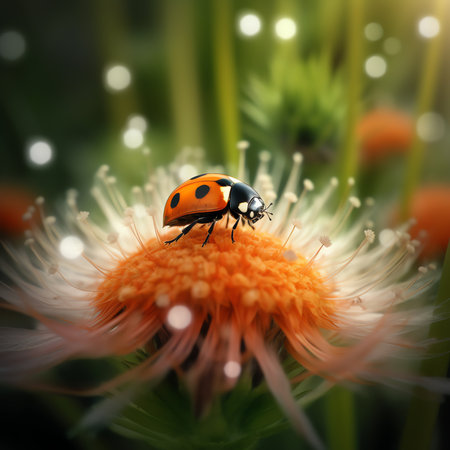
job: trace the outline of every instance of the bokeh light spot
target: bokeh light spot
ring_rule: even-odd
[[[383,34],[383,29],[381,25],[377,23],[373,22],[368,24],[367,24],[364,29],[364,34],[367,39],[371,41],[376,41],[382,38]]]
[[[383,47],[385,52],[390,55],[394,55],[398,54],[401,50],[402,46],[400,40],[394,37],[388,37],[383,43]]]
[[[187,328],[190,324],[192,320],[192,313],[189,308],[183,305],[177,305],[170,308],[170,309],[167,315],[167,321],[168,325],[177,330],[181,330]]]
[[[74,236],[67,236],[61,240],[59,247],[60,252],[62,256],[68,259],[75,259],[81,255],[84,249],[84,245],[82,241],[78,237]]]
[[[386,72],[387,68],[387,64],[385,59],[378,55],[374,55],[366,59],[364,68],[367,75],[372,78],[379,78],[383,76]]]
[[[29,145],[27,149],[27,154],[30,161],[33,165],[42,166],[46,165],[52,160],[53,156],[53,149],[51,145],[48,141],[44,140],[33,140]]]
[[[26,42],[24,36],[16,30],[10,30],[3,32],[0,36],[0,56],[6,60],[11,61],[15,61],[21,58],[24,54],[26,50]]]
[[[277,21],[275,25],[275,32],[278,37],[284,40],[287,40],[292,38],[296,35],[297,29],[296,23],[290,18],[282,18]]]
[[[238,378],[241,372],[241,364],[235,361],[228,361],[224,366],[224,372],[227,377],[232,378]]]
[[[421,36],[425,38],[433,38],[439,33],[440,29],[440,23],[438,19],[432,16],[426,16],[421,19],[418,23],[418,30]]]
[[[144,137],[141,130],[133,128],[128,128],[130,129],[125,130],[122,136],[122,139],[125,146],[131,149],[136,149],[140,147],[144,142]]]
[[[388,248],[396,243],[396,232],[391,229],[383,229],[379,234],[379,241],[380,243],[383,247]]]
[[[440,114],[433,112],[428,112],[423,114],[418,118],[416,126],[417,133],[420,138],[425,142],[435,142],[441,140],[444,136],[446,129],[445,122],[443,118]]]
[[[261,29],[261,20],[256,14],[250,13],[241,16],[238,24],[240,33],[245,36],[250,37],[257,35]]]
[[[148,124],[146,118],[140,115],[133,115],[128,118],[128,128],[136,129],[142,132],[143,133],[145,133],[148,127]]]
[[[130,84],[132,79],[130,70],[126,66],[122,65],[114,65],[107,68],[105,72],[105,83],[106,87],[114,91],[120,91],[126,89]]]

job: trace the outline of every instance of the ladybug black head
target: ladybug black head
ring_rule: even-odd
[[[230,197],[230,211],[234,216],[241,215],[253,223],[255,223],[263,217],[267,209],[259,194],[251,187],[244,183],[240,182],[233,185]]]
[[[254,223],[262,218],[264,214],[265,208],[265,207],[264,203],[260,197],[255,197],[248,203],[248,207],[247,212],[243,215],[247,218],[253,223]]]

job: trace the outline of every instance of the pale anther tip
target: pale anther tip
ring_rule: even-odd
[[[104,164],[102,165],[101,165],[97,171],[97,177],[102,178],[104,178],[109,170],[110,169],[108,165]]]
[[[337,177],[333,177],[330,179],[330,183],[333,187],[337,187],[339,183],[339,181]]]
[[[44,197],[40,196],[38,197],[37,197],[35,201],[36,205],[43,205],[45,201]]]
[[[33,245],[35,241],[33,238],[29,238],[25,240],[24,245],[28,247],[29,246]]]
[[[367,197],[365,200],[366,205],[370,207],[375,205],[375,199],[372,197]]]
[[[125,216],[123,220],[123,224],[126,226],[131,226],[133,224],[133,220],[132,217],[128,216]]]
[[[86,222],[89,216],[89,212],[87,211],[80,211],[77,216],[77,220],[80,222]]]
[[[291,203],[293,203],[297,202],[298,198],[296,194],[292,192],[287,192],[283,195],[286,200],[287,200]]]
[[[406,247],[407,252],[411,254],[414,254],[416,250],[414,246],[410,244],[409,243]]]
[[[430,263],[428,266],[429,269],[431,270],[435,270],[437,269],[437,265],[434,263]]]
[[[290,248],[289,250],[284,251],[282,255],[285,260],[289,262],[292,262],[297,260],[298,258],[297,254],[292,250]]]
[[[360,201],[357,197],[351,196],[350,198],[349,196],[349,201],[354,208],[359,208],[361,206],[361,202]]]
[[[353,177],[349,177],[347,181],[349,187],[350,186],[354,186],[355,182],[355,179]]]
[[[259,158],[261,162],[269,162],[271,158],[271,153],[269,151],[265,150],[264,150],[259,153]]]
[[[303,160],[303,155],[299,152],[297,152],[293,154],[293,162],[296,164],[300,164]]]
[[[242,141],[238,141],[237,146],[237,147],[240,151],[244,151],[247,150],[250,145],[250,143],[249,142],[245,140],[240,140]]]
[[[108,234],[106,239],[109,244],[113,244],[117,242],[118,238],[118,233],[113,232]]]
[[[56,222],[56,217],[54,216],[49,216],[45,218],[45,223],[48,225],[54,225]]]
[[[305,179],[303,183],[304,184],[304,188],[308,191],[310,191],[314,190],[314,183],[309,179]]]
[[[277,195],[274,190],[270,190],[266,192],[265,192],[264,196],[265,198],[268,202],[276,200],[277,196]]]
[[[364,233],[367,240],[370,244],[374,242],[376,236],[374,231],[370,229],[366,229],[365,231],[364,229]]]
[[[418,272],[421,272],[419,273],[424,274],[428,272],[428,268],[424,266],[420,266],[419,268],[418,266]]]
[[[324,235],[323,235],[319,237],[319,241],[323,246],[327,248],[331,246],[332,244],[332,242],[328,236]]]
[[[68,189],[66,193],[66,201],[75,203],[76,199],[78,196],[78,192],[76,189],[70,188],[72,189]]]

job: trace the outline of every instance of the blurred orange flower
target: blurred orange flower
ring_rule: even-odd
[[[415,218],[417,222],[410,230],[411,235],[415,238],[421,236],[425,230],[426,235],[421,238],[424,244],[422,255],[423,258],[434,257],[445,252],[450,238],[450,185],[434,185],[421,188],[415,194],[412,201],[411,216]]]
[[[389,155],[405,153],[409,148],[412,142],[414,135],[414,125],[411,116],[404,112],[389,108],[382,107],[371,110],[363,116],[358,125],[357,132],[360,142],[363,163],[373,163],[378,162]]]
[[[21,235],[28,227],[28,223],[23,220],[23,216],[34,201],[34,197],[26,188],[7,184],[2,184],[0,187],[0,234],[12,237]]]

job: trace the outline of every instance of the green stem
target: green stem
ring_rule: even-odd
[[[237,168],[238,160],[238,152],[235,147],[240,137],[240,125],[237,98],[236,75],[233,46],[233,34],[234,28],[232,14],[231,2],[222,0],[213,0],[212,4],[213,32],[213,54],[215,74],[215,86],[219,112],[220,124],[225,152],[226,163]]]
[[[326,396],[326,419],[328,443],[329,450],[352,450],[357,448],[356,440],[355,423],[354,398],[352,393],[346,389],[340,386],[335,386]]]
[[[349,0],[349,4],[347,8],[347,14],[348,28],[346,49],[347,57],[346,65],[347,79],[347,118],[345,134],[339,153],[339,164],[340,194],[342,199],[346,198],[348,194],[348,187],[347,180],[351,177],[355,177],[357,173],[358,157],[358,146],[356,132],[356,127],[360,111],[360,99],[362,80],[362,60],[363,40],[361,36],[363,28],[363,0]]]
[[[196,55],[194,2],[182,0],[166,0],[164,4],[166,41],[167,45],[168,71],[171,95],[171,100],[177,148],[187,145],[196,146],[203,143],[203,129],[202,124],[199,80],[197,70],[197,59]]]
[[[347,39],[347,75],[348,79],[347,98],[347,120],[345,136],[339,153],[340,173],[340,194],[343,200],[348,194],[347,178],[356,176],[358,152],[356,133],[356,125],[359,115],[362,68],[362,40],[361,36],[363,25],[363,0],[350,0],[348,7],[348,17],[349,25]],[[353,394],[341,387],[336,387],[326,396],[327,420],[327,426],[329,441],[329,448],[338,450],[343,449],[351,450],[356,448],[356,437],[354,403]]]
[[[450,318],[449,320],[450,306],[448,300],[450,297],[450,244],[449,244],[446,255],[442,272],[441,280],[436,300],[436,315],[447,318],[443,320],[436,320],[430,327],[429,337],[437,342],[429,352],[433,355],[443,355],[434,358],[424,359],[422,363],[420,372],[422,376],[431,377],[445,377],[447,372],[450,348],[449,340]],[[404,429],[400,447],[401,450],[418,450],[431,448],[434,427],[439,410],[441,397],[439,394],[426,392],[422,388],[417,388],[409,409],[406,424]]]
[[[125,38],[127,31],[124,16],[123,5],[119,2],[111,2],[107,0],[95,0],[90,5],[94,13],[96,27],[95,27],[97,43],[104,67],[109,64],[114,63],[123,63],[132,71],[125,42]],[[139,111],[139,106],[133,82],[129,87],[122,92],[118,92],[112,94],[104,90],[105,100],[107,107],[111,127],[113,130],[122,129],[125,123],[127,117],[131,114]]]
[[[442,57],[441,48],[442,50],[443,30],[438,35],[430,40],[423,65],[423,70],[419,89],[418,100],[416,110],[416,117],[418,118],[432,107],[436,89],[437,79],[437,75]],[[405,178],[401,198],[401,214],[403,219],[407,219],[409,216],[412,197],[420,179],[421,169],[423,163],[425,146],[423,141],[416,134],[408,157]],[[436,0],[435,5],[435,17],[442,23],[444,23],[446,8],[449,0]]]

